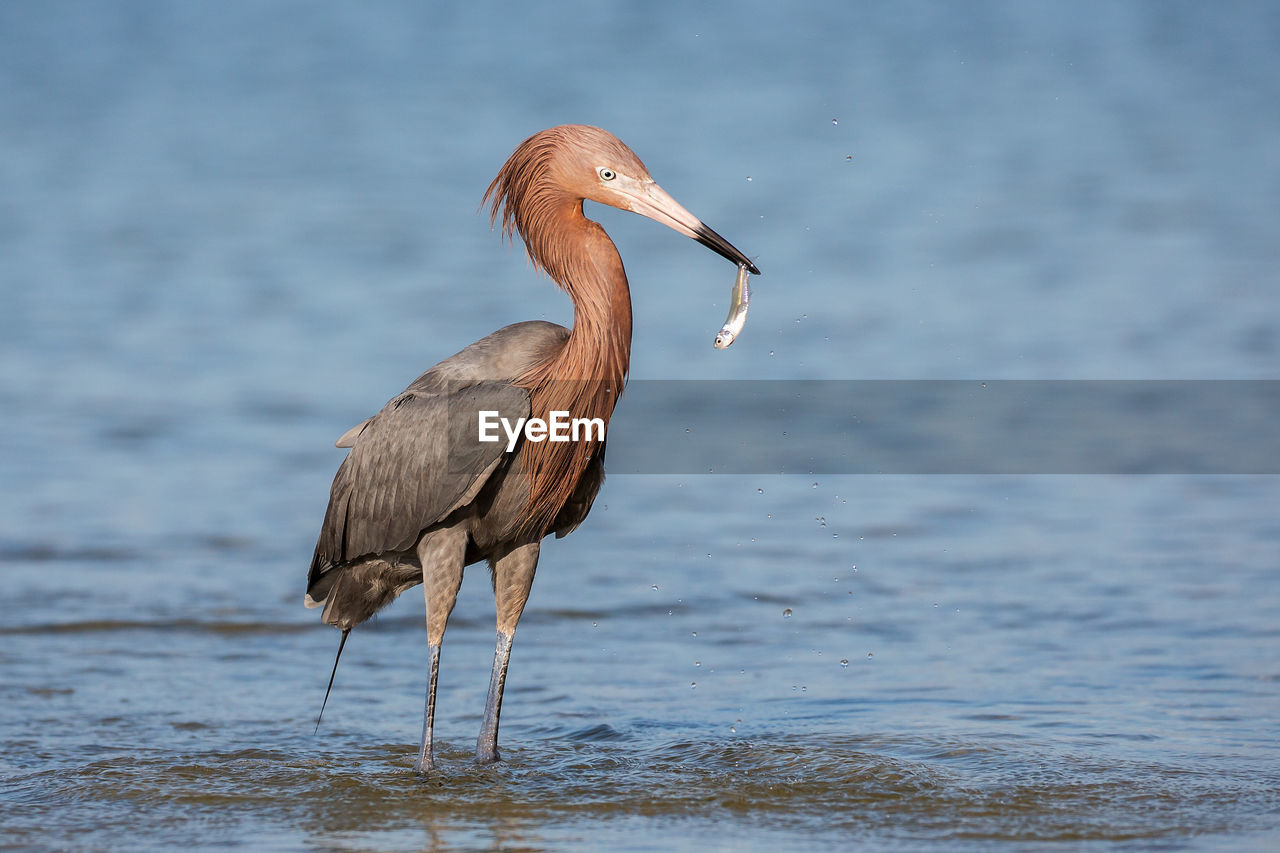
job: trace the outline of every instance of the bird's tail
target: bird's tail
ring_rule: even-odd
[[[345,631],[366,620],[404,591],[422,582],[421,567],[415,560],[375,557],[328,568],[322,572],[314,572],[305,597],[305,605],[309,608],[323,607],[322,621]]]

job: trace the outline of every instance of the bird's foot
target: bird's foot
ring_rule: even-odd
[[[494,747],[478,747],[476,753],[476,763],[480,765],[485,765],[499,762],[501,758],[498,750],[495,745]]]

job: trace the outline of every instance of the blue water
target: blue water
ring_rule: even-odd
[[[426,649],[417,590],[352,637],[319,736],[310,735],[337,635],[300,606],[306,571],[339,452],[331,442],[433,363],[509,321],[571,321],[570,304],[477,212],[482,192],[514,145],[534,131],[566,121],[600,124],[626,141],[673,196],[758,261],[750,321],[731,350],[712,349],[734,273],[723,259],[647,220],[591,204],[626,259],[635,308],[635,379],[1275,379],[1280,371],[1280,156],[1280,6],[1175,2],[539,5],[171,3],[131,1],[0,5],[0,582],[0,846],[36,849],[160,849],[234,844],[256,849],[972,849],[1057,847],[1268,850],[1280,839],[1280,527],[1275,476],[613,476],[582,529],[547,548],[513,655],[498,767],[470,766],[492,649],[492,608],[482,570],[468,577],[445,644],[438,723],[445,772],[425,785],[408,773],[420,719]]]

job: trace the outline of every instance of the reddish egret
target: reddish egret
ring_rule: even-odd
[[[573,329],[538,320],[503,327],[428,370],[372,417],[340,437],[336,446],[351,448],[336,475],[308,577],[307,607],[323,607],[322,620],[347,633],[413,585],[425,585],[428,674],[422,741],[415,768],[421,774],[433,768],[432,731],[440,648],[466,565],[483,560],[489,563],[497,610],[497,643],[476,758],[481,764],[498,760],[497,739],[502,694],[514,632],[529,594],[543,536],[568,534],[586,518],[603,479],[604,442],[598,431],[585,430],[576,442],[520,441],[509,451],[506,441],[478,442],[480,411],[496,411],[514,423],[518,417],[547,419],[556,410],[607,423],[627,378],[633,321],[628,283],[617,249],[601,226],[583,215],[583,201],[589,200],[636,212],[670,227],[758,274],[755,264],[659,188],[635,154],[612,134],[593,126],[567,125],[537,133],[518,146],[485,192],[493,223],[501,217],[504,236],[520,233],[532,261],[569,294],[574,306]]]

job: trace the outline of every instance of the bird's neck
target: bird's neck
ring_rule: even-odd
[[[607,424],[625,385],[628,371],[632,330],[632,311],[626,275],[616,247],[600,225],[585,218],[581,201],[561,208],[555,228],[546,231],[555,235],[554,245],[529,242],[530,252],[574,302],[574,325],[563,347],[518,379],[518,384],[530,390],[531,416],[547,419],[551,411],[568,411],[571,418],[600,418]],[[546,442],[525,445],[524,463],[530,484],[528,518],[544,533],[569,498],[591,459],[603,449],[588,429],[589,440],[554,443]]]
[[[608,383],[616,393],[621,393],[628,372],[632,330],[632,309],[628,282],[621,259],[614,244],[601,226],[583,216],[581,201],[561,206],[553,226],[545,231],[555,236],[541,245],[531,245],[536,260],[571,298],[574,306],[574,325],[563,348],[535,370],[543,380],[593,380]]]
[[[632,308],[628,282],[621,259],[614,244],[601,226],[584,218],[584,262],[571,268],[560,282],[574,302],[574,324],[562,355],[566,365],[572,365],[580,378],[600,379],[612,384],[617,393],[621,393],[628,372],[632,332]]]

